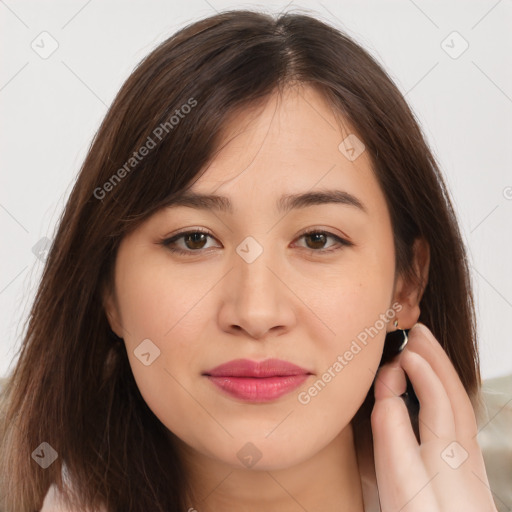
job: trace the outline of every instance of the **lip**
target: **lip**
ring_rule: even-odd
[[[283,360],[275,359],[269,359],[259,362],[243,359],[237,359],[223,364],[203,373],[213,384],[229,395],[242,400],[252,402],[267,402],[278,398],[292,391],[302,384],[313,373],[301,367]]]

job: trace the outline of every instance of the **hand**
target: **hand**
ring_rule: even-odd
[[[409,340],[404,350],[391,362],[380,367],[375,383],[375,404],[371,417],[374,445],[375,468],[382,512],[496,512],[485,469],[483,457],[477,441],[477,425],[472,404],[454,367],[440,344],[423,324],[416,324],[408,333]],[[416,440],[405,403],[400,396],[406,389],[405,372],[410,380],[420,404],[419,421],[420,444]]]

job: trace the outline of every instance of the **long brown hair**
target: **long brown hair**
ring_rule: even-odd
[[[30,315],[18,358],[2,396],[3,418],[1,435],[0,470],[3,512],[32,512],[40,507],[51,483],[61,486],[62,464],[72,481],[77,484],[75,506],[93,509],[101,504],[111,511],[185,511],[184,495],[187,484],[179,458],[166,435],[166,429],[145,403],[133,378],[124,344],[114,343],[102,302],[102,292],[112,285],[113,268],[120,239],[194,183],[217,151],[223,127],[233,112],[256,104],[291,82],[306,83],[317,88],[332,105],[333,110],[349,122],[366,147],[389,208],[394,232],[397,271],[414,278],[411,262],[413,241],[421,235],[430,245],[430,275],[421,303],[420,321],[428,326],[447,352],[470,396],[477,393],[480,385],[474,308],[465,250],[443,178],[415,118],[393,81],[367,51],[334,27],[314,17],[290,12],[276,16],[243,10],[224,12],[189,25],[162,43],[140,63],[121,88],[93,140],[61,218]],[[45,441],[59,454],[55,462],[44,470],[30,455]]]

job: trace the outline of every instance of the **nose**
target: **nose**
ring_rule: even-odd
[[[264,249],[252,262],[250,258],[244,258],[243,251],[234,254],[233,261],[234,267],[227,276],[223,288],[223,301],[219,317],[221,328],[228,332],[242,333],[254,339],[259,339],[283,334],[292,328],[296,318],[293,301],[294,295],[288,286],[283,264],[279,264],[272,251]]]

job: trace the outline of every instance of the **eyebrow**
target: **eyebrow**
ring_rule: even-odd
[[[345,191],[339,190],[316,190],[316,191],[294,194],[286,194],[281,196],[276,203],[277,212],[284,213],[294,209],[300,209],[316,205],[329,204],[340,204],[354,207],[365,213],[369,213],[361,201],[353,195]],[[169,208],[181,206],[207,210],[214,210],[233,214],[234,212],[232,203],[229,197],[212,194],[203,194],[192,192],[186,192],[170,200],[167,206]]]

